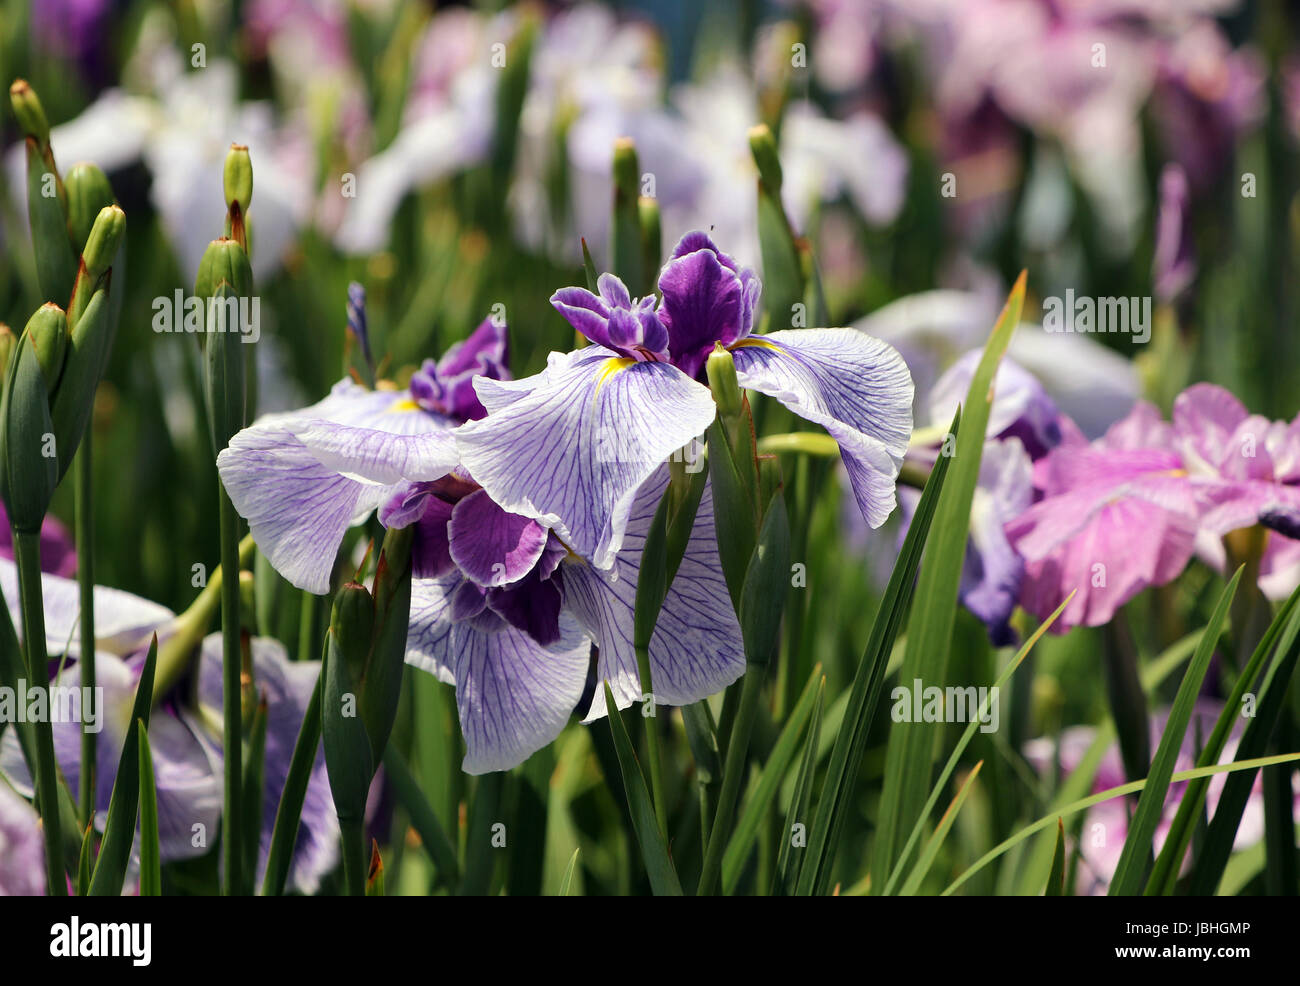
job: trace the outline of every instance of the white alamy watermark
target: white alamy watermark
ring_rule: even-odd
[[[1073,289],[1068,289],[1064,297],[1050,296],[1044,299],[1042,325],[1046,332],[1079,333],[1130,333],[1135,344],[1144,344],[1150,340],[1152,321],[1152,297],[1104,297],[1076,296]]]
[[[912,686],[898,685],[890,692],[893,703],[891,717],[895,723],[936,722],[979,722],[981,732],[988,733],[998,730],[1000,719],[1000,691],[998,687],[923,686],[922,679],[914,679]]]
[[[135,967],[149,966],[151,960],[151,924],[146,922],[91,922],[81,923],[78,915],[73,915],[67,923],[58,922],[51,926],[50,956],[58,958],[130,958]]]
[[[256,343],[260,338],[260,298],[256,296],[249,298],[231,296],[224,298],[202,298],[184,293],[179,287],[171,297],[159,296],[154,298],[152,304],[153,311],[152,326],[156,333],[172,333],[233,332],[241,334],[243,343]]]
[[[103,728],[103,688],[98,686],[74,687],[51,684],[48,688],[42,687],[29,688],[26,679],[19,679],[16,687],[0,685],[0,722],[18,724],[39,722],[80,724],[85,732],[98,734]]]
[[[628,430],[604,426],[597,429],[596,437],[596,458],[598,462],[645,463],[661,460],[636,433]],[[687,445],[672,452],[668,457],[668,462],[685,462],[685,473],[694,474],[704,469],[705,459],[703,455],[704,445],[697,439],[693,439]]]

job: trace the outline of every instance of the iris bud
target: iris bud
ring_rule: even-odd
[[[742,414],[742,397],[731,353],[719,344],[715,344],[715,348],[706,361],[706,372],[709,385],[720,413],[725,419],[734,420]]]
[[[32,137],[44,148],[49,145],[50,133],[50,126],[38,96],[26,80],[18,79],[10,86],[10,100],[16,116],[25,135]]]
[[[253,173],[248,149],[245,145],[232,144],[225,160],[223,178],[225,199],[228,210],[232,208],[238,202],[240,214],[246,215],[250,204],[253,187]]]
[[[68,331],[64,312],[56,305],[47,302],[30,320],[26,330],[49,393],[54,395],[62,374],[68,347]]]
[[[68,226],[74,248],[79,253],[85,251],[93,227],[101,211],[115,204],[115,199],[111,185],[103,171],[93,163],[82,162],[72,166],[64,180],[68,206]]]

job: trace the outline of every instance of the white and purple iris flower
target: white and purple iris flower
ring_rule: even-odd
[[[632,298],[620,279],[607,273],[598,280],[599,295],[577,287],[558,290],[551,302],[593,344],[568,354],[553,354],[545,372],[513,383],[477,382],[478,392],[489,414],[457,430],[456,443],[462,464],[503,509],[541,522],[598,569],[610,569],[622,544],[637,491],[667,457],[702,434],[715,417],[715,401],[702,381],[705,361],[717,345],[732,352],[739,386],[772,396],[795,413],[823,427],[838,441],[859,510],[873,528],[882,524],[895,506],[895,480],[910,437],[913,385],[906,364],[890,345],[850,329],[806,329],[754,334],[761,285],[757,277],[720,251],[704,232],[684,235],[658,277],[661,300]]]
[[[263,419],[236,437],[217,462],[233,502],[271,563],[300,588],[325,592],[344,529],[377,506],[386,527],[416,527],[407,661],[454,685],[467,752],[463,768],[472,773],[511,768],[554,739],[577,710],[589,721],[607,713],[602,690],[585,703],[596,647],[595,680],[607,681],[620,709],[643,698],[632,639],[636,587],[643,542],[669,477],[665,460],[703,433],[715,416],[715,402],[703,379],[705,360],[718,344],[732,352],[740,385],[772,395],[797,413],[826,427],[841,445],[858,506],[873,527],[882,523],[894,506],[894,480],[910,436],[912,385],[906,366],[892,347],[852,330],[821,329],[754,335],[760,282],[698,232],[681,240],[658,280],[663,299],[633,299],[617,277],[602,276],[599,296],[575,287],[557,292],[552,303],[596,345],[552,357],[543,374],[512,382],[504,369],[504,334],[493,344],[491,323],[414,379],[409,392],[369,392],[344,381],[316,407]],[[680,568],[663,606],[649,652],[654,702],[678,706],[700,700],[736,680],[744,671],[743,646],[717,553],[711,492],[706,488]]]
[[[148,726],[157,793],[160,854],[163,863],[200,857],[212,850],[220,831],[222,796],[220,634],[211,634],[203,641],[194,673],[178,675],[177,684],[158,699]],[[54,721],[52,727],[56,761],[71,790],[76,791],[80,774],[83,720],[98,731],[96,750],[96,827],[103,831],[120,757],[131,723],[131,713],[150,638],[156,633],[162,642],[178,631],[178,618],[164,607],[119,590],[96,586],[96,681],[103,699],[90,714],[83,707],[78,721]],[[282,646],[272,639],[255,637],[251,641],[254,682],[268,709],[259,881],[265,868],[279,795],[287,778],[292,752],[319,670],[319,661],[290,662]],[[322,755],[318,753],[308,784],[297,842],[288,884],[303,893],[315,892],[321,879],[337,865],[339,830]],[[79,688],[79,587],[75,581],[44,573],[42,580],[47,642],[51,655],[63,655],[50,669],[57,682]],[[32,795],[31,778],[13,730],[7,730],[0,742],[0,773],[24,796]],[[18,627],[16,568],[0,558],[0,585]]]

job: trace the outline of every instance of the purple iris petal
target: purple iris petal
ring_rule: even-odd
[[[462,580],[457,574],[440,580],[416,580],[413,584],[407,662],[456,687],[459,716],[467,750],[462,767],[468,773],[477,774],[514,767],[554,739],[568,721],[583,691],[589,660],[589,644],[571,617],[561,619],[561,638],[548,648],[502,620],[459,622],[450,618],[450,594]]]
[[[542,577],[538,569],[534,568],[521,580],[512,584],[487,590],[486,601],[489,608],[508,623],[526,633],[540,645],[549,646],[558,642],[561,636],[560,617],[564,599],[560,584],[556,579]]]
[[[1020,593],[1025,562],[1007,540],[1003,525],[1028,508],[1033,497],[1032,466],[1029,456],[1018,440],[987,441],[982,455],[979,480],[972,504],[970,530],[959,592],[963,604],[986,624],[994,646],[1011,646],[1017,638],[1009,623]]]
[[[368,331],[368,323],[366,307],[366,290],[359,282],[351,282],[348,286],[346,307],[348,328],[357,339],[361,347],[364,361],[373,368],[373,362]]]
[[[540,559],[548,538],[548,531],[534,520],[502,510],[485,491],[479,490],[463,499],[452,509],[449,527],[450,555],[462,572],[477,584],[487,587],[496,587],[516,582],[529,573]]]
[[[740,386],[772,396],[800,416],[825,428],[837,440],[861,513],[873,529],[883,523],[895,506],[895,478],[911,437],[913,385],[906,365],[893,347],[853,329],[786,330],[752,338],[733,348],[733,356]]]
[[[481,418],[487,413],[476,394],[473,385],[474,378],[508,379],[507,360],[507,330],[504,321],[495,317],[486,318],[467,339],[452,346],[440,361],[426,360],[410,381],[411,394],[417,403],[427,410],[446,417],[457,423]]]
[[[716,342],[729,347],[751,332],[759,282],[749,271],[738,272],[730,259],[719,253],[707,237],[699,233],[686,236],[660,274],[658,284],[662,297],[658,314],[667,331],[673,362],[692,378],[697,377]],[[685,246],[696,246],[691,252],[682,252]]]
[[[33,807],[3,784],[0,784],[0,846],[4,846],[4,852],[0,854],[0,896],[44,896],[46,889],[46,879],[44,869],[44,839],[39,818]]]
[[[668,333],[655,312],[653,296],[633,301],[624,283],[613,274],[603,272],[598,279],[599,297],[584,288],[570,287],[560,289],[551,298],[552,305],[584,336],[592,342],[610,349],[625,357],[637,360],[666,358],[668,353]]]
[[[987,438],[1018,437],[1033,460],[1039,459],[1061,442],[1060,410],[1037,378],[1007,357],[999,365],[995,379],[994,399],[986,432]],[[929,399],[931,424],[948,425],[958,405],[964,400],[984,351],[972,349],[952,365],[935,384]]]
[[[702,433],[715,417],[715,404],[708,390],[668,363],[623,360],[604,347],[592,346],[552,360],[547,370],[513,388],[479,383],[488,404],[504,391],[509,407],[457,429],[456,439],[463,466],[504,510],[537,520],[549,527],[578,554],[599,568],[610,568],[618,551],[636,490],[671,453]]]
[[[736,680],[744,671],[743,645],[718,558],[711,489],[706,487],[683,559],[663,605],[650,647],[651,674],[656,704],[686,705],[715,693]],[[563,567],[565,602],[599,648],[598,681],[608,681],[620,709],[642,698],[632,634],[637,583],[645,538],[668,480],[667,467],[663,467],[637,492],[628,521],[625,541],[612,572],[602,572],[578,562]],[[597,688],[586,722],[607,714],[603,690]]]

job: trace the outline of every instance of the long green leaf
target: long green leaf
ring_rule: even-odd
[[[1132,895],[1139,892],[1143,884],[1145,866],[1151,850],[1151,842],[1163,813],[1169,783],[1200,688],[1238,586],[1243,568],[1238,569],[1222,593],[1181,684],[1147,777],[1147,781],[1128,829],[1128,834],[1108,890],[1110,896]]]
[[[842,823],[857,777],[857,773],[866,745],[869,725],[875,711],[893,647],[911,598],[915,576],[950,465],[949,457],[940,457],[927,481],[872,626],[862,660],[858,666],[848,704],[833,746],[829,768],[820,794],[796,888],[799,896],[825,892]],[[952,422],[952,434],[959,431],[961,412],[959,408]]]
[[[1047,827],[1055,820],[1072,815],[1106,801],[1142,791],[1146,783],[1144,779],[1108,789],[1071,803],[1027,825],[983,855],[944,890],[942,896],[949,896],[990,863],[1032,835]],[[1228,764],[1194,768],[1173,774],[1169,779],[1169,783],[1178,783],[1225,773],[1234,774],[1279,764],[1300,761],[1300,752],[1260,758]]]
[[[772,894],[790,895],[794,891],[803,859],[803,852],[794,853],[795,825],[807,816],[820,736],[825,695],[824,680],[819,689],[811,723],[805,740],[800,769],[787,813],[779,850]]]
[[[1300,592],[1297,587],[1269,626],[1225,701],[1221,714],[1203,748],[1196,766],[1207,766],[1218,762],[1239,711],[1246,692],[1254,683],[1285,626],[1291,622]],[[1183,794],[1177,811],[1144,892],[1145,895],[1171,894],[1195,825],[1201,815],[1209,784],[1208,779],[1190,783]]]
[[[634,829],[653,891],[657,895],[681,896],[682,892],[679,879],[670,858],[667,845],[657,823],[653,807],[644,777],[637,762],[630,738],[608,683],[603,683],[607,705],[607,713],[621,771]]]
[[[1019,651],[1003,670],[987,693],[976,714],[967,725],[938,778],[924,807],[914,826],[884,889],[882,894],[889,895],[899,879],[914,847],[921,837],[926,822],[942,794],[963,753],[987,715],[992,699],[1006,683],[1024,660],[1037,642],[1047,631],[1072,600],[1076,591],[1072,591],[1067,597],[1024,643]]]
[[[753,792],[740,816],[724,853],[722,875],[723,892],[731,895],[740,877],[761,825],[798,749],[801,735],[826,682],[818,664],[774,745]]]
[[[1058,827],[1056,844],[1051,868],[1045,890],[1045,896],[1062,896],[1064,892],[1065,870],[1065,837],[1063,819],[1058,818]]]
[[[140,816],[140,896],[161,896],[161,873],[157,797],[151,749],[145,725],[141,720],[138,724]]]
[[[913,896],[931,867],[936,856],[971,789],[983,765],[983,760],[979,760],[974,766],[936,827],[936,831],[923,849],[916,863],[900,891],[902,896]]]
[[[112,791],[104,835],[91,880],[89,891],[90,896],[119,896],[122,891],[136,828],[139,793],[139,731],[128,728]],[[152,703],[153,684],[158,648],[156,635],[153,636],[138,683],[130,721],[142,723],[147,730]]]
[[[992,401],[997,368],[1018,323],[1024,299],[1026,274],[1020,273],[990,337],[970,385],[964,410],[964,426],[956,439],[952,481],[937,510],[935,541],[928,546],[926,563],[921,569],[909,625],[907,649],[900,679],[942,687],[945,682],[959,586],[968,537],[969,519]],[[889,873],[907,832],[919,816],[931,783],[931,767],[938,724],[910,723],[906,728],[890,730],[872,869],[873,874]]]
[[[1219,796],[1214,816],[1192,871],[1188,893],[1195,896],[1214,895],[1222,876],[1245,808],[1255,781],[1254,769],[1247,773],[1235,774],[1229,778]],[[1246,728],[1236,752],[1237,764],[1259,756],[1264,751],[1286,703],[1290,685],[1300,653],[1297,641],[1300,610],[1299,605],[1289,622],[1259,693],[1255,716]]]
[[[453,884],[458,878],[458,867],[455,849],[412,774],[408,765],[393,743],[389,743],[382,758],[386,776],[393,787],[397,800],[406,808],[416,832],[438,871],[439,879]]]

